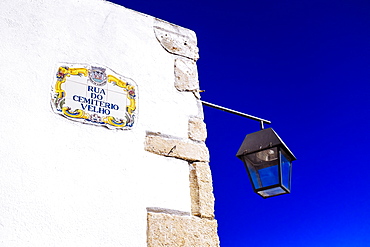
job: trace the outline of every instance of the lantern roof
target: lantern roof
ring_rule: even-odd
[[[263,130],[246,135],[246,136],[243,142],[236,155],[240,159],[242,155],[255,152],[258,151],[278,146],[282,147],[283,149],[286,153],[290,157],[292,162],[293,161],[297,159],[282,140],[272,128],[267,128],[269,129],[263,129]]]

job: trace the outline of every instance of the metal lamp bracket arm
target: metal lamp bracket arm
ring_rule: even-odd
[[[269,124],[271,124],[271,121],[260,118],[247,114],[237,111],[227,108],[217,105],[204,101],[200,100],[202,104],[213,108],[217,109],[234,114],[240,116],[248,118],[253,120],[261,122],[260,123],[260,127],[262,131],[264,128],[264,123]]]

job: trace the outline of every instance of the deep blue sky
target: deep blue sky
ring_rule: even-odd
[[[271,127],[278,133],[298,159],[293,164],[292,194],[266,199],[254,194],[243,164],[235,155],[246,134],[259,130],[260,123],[221,111],[205,107],[205,120],[208,130],[207,144],[210,150],[216,205],[216,218],[219,224],[219,234],[222,247],[265,246],[311,247],[330,246],[370,246],[370,68],[370,0],[230,0],[226,1],[190,0],[185,1],[155,0],[114,0],[113,2],[193,30],[197,33],[200,56],[198,68],[203,100],[273,121]]]

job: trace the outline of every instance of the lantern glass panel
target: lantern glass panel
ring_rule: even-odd
[[[272,148],[249,154],[244,156],[246,165],[248,170],[255,189],[260,189],[260,188],[274,185],[279,184],[279,158],[278,154],[279,154],[278,150],[275,146],[274,148]]]
[[[248,161],[246,157],[244,157],[245,159],[245,163],[248,170],[248,174],[250,175],[250,178],[252,182],[254,189],[258,189],[262,187],[262,185],[260,181],[258,173],[254,166]]]
[[[280,152],[281,165],[282,173],[282,183],[284,187],[290,191],[291,183],[291,161],[287,159],[285,154],[284,152]]]

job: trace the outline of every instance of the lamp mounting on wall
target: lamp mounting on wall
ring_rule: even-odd
[[[246,114],[223,107],[203,101],[200,102],[204,105],[234,114],[258,121],[260,122],[261,130],[247,135],[246,136],[237,153],[236,156],[243,161],[249,176],[253,188],[255,192],[264,198],[290,193],[291,186],[292,162],[297,159],[282,140],[272,128],[264,129],[264,123],[270,124],[270,121]]]

